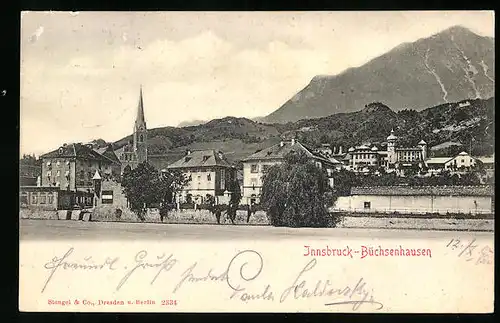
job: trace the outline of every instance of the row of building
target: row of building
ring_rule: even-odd
[[[459,172],[470,171],[480,164],[486,169],[493,169],[494,163],[494,156],[474,157],[463,151],[455,156],[441,157],[428,157],[428,145],[423,139],[415,147],[405,147],[398,144],[398,139],[392,130],[390,135],[387,138],[386,148],[372,144],[365,144],[358,146],[348,148],[346,152],[342,153],[342,147],[332,148],[326,144],[317,151],[326,156],[334,163],[340,167],[358,173],[365,173],[376,172],[382,170],[386,172],[396,172],[401,176],[410,168],[422,170],[429,174],[438,174],[444,171]]]
[[[290,151],[303,152],[319,167],[324,168],[333,187],[332,173],[344,169],[358,173],[378,172],[381,168],[388,172],[394,171],[403,176],[407,168],[417,166],[421,169],[426,168],[431,172],[439,172],[443,170],[465,170],[473,168],[478,162],[484,162],[463,152],[454,157],[444,158],[427,158],[427,144],[422,139],[416,147],[400,147],[396,135],[392,132],[387,138],[386,150],[378,146],[369,144],[352,147],[343,152],[343,147],[330,147],[326,145],[319,149],[314,150],[296,140],[285,141],[256,152],[242,160],[243,170],[239,170],[227,160],[222,152],[214,150],[187,151],[185,155],[178,158],[159,171],[180,170],[190,180],[178,197],[179,202],[190,202],[203,203],[207,195],[226,198],[230,195],[232,182],[238,181],[243,196],[242,204],[258,203],[262,188],[262,179],[267,170],[273,165],[283,162],[284,158]],[[116,178],[122,175],[126,168],[133,169],[143,162],[149,161],[147,139],[147,127],[144,115],[143,95],[141,88],[136,120],[134,124],[132,141],[115,151],[111,145],[99,148],[91,144],[74,143],[64,145],[53,151],[41,156],[42,161],[41,174],[35,185],[23,186],[21,192],[21,204],[31,205],[44,203],[57,206],[59,209],[83,203],[87,206],[97,205],[94,194],[96,182]],[[487,165],[493,167],[493,157]],[[50,187],[54,192],[49,200]],[[54,199],[56,192],[61,198]]]

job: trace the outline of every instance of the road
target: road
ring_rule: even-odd
[[[268,226],[220,225],[171,224],[151,223],[90,222],[57,220],[32,220],[20,219],[20,240],[118,240],[122,239],[155,240],[247,240],[305,239],[325,240],[333,238],[346,239],[368,239],[372,238],[383,239],[439,239],[456,237],[457,233],[452,231],[403,230],[383,229],[326,228],[322,229],[310,228],[279,228]],[[493,238],[494,232],[473,232],[474,236],[478,237]]]

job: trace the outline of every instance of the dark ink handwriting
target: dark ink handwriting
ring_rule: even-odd
[[[330,280],[317,280],[314,289],[308,287],[308,281],[303,277],[317,265],[317,260],[314,258],[306,264],[306,266],[301,270],[292,284],[282,292],[280,299],[280,303],[283,303],[291,294],[294,299],[299,299],[315,297],[341,297],[341,300],[333,302],[326,303],[325,306],[341,305],[346,304],[353,305],[353,310],[358,310],[362,304],[369,304],[376,305],[378,310],[384,307],[381,302],[375,301],[373,297],[366,287],[366,283],[363,278],[359,279],[353,288],[352,285],[348,285],[342,288],[338,288],[333,286]]]
[[[174,293],[180,289],[182,285],[186,282],[192,283],[196,283],[201,281],[205,282],[206,281],[227,281],[227,270],[222,273],[218,275],[213,274],[213,269],[210,269],[205,276],[195,276],[193,272],[197,265],[197,262],[195,262],[185,271],[181,275],[181,279],[174,288],[173,293]]]
[[[119,258],[118,257],[112,258],[108,257],[102,262],[97,264],[93,262],[92,257],[88,257],[84,258],[84,263],[70,262],[66,261],[71,254],[72,254],[75,249],[71,248],[61,257],[55,257],[49,262],[44,265],[45,270],[46,269],[51,271],[41,291],[43,293],[56,272],[60,267],[64,270],[104,270],[102,269],[117,270],[113,265],[115,265]]]
[[[128,280],[135,271],[140,268],[144,269],[151,268],[159,268],[156,274],[150,283],[152,286],[156,280],[163,271],[170,271],[177,262],[177,261],[172,254],[165,258],[165,254],[161,256],[157,256],[158,262],[153,262],[155,263],[145,261],[146,256],[147,258],[148,253],[146,250],[142,250],[136,254],[135,259],[135,266],[129,271],[125,275],[120,281],[116,289],[116,290],[120,290],[121,288]]]
[[[233,257],[229,263],[227,270],[226,281],[228,285],[233,291],[229,299],[239,299],[242,301],[247,302],[253,300],[264,300],[273,301],[274,299],[270,284],[263,286],[261,292],[251,292],[247,289],[251,286],[242,287],[242,285],[254,280],[262,273],[264,261],[261,254],[254,250],[246,250],[241,252],[240,252]]]

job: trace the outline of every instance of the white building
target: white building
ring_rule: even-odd
[[[249,156],[243,160],[243,192],[242,204],[251,204],[260,202],[259,197],[260,197],[263,183],[262,179],[264,175],[270,167],[283,162],[285,157],[289,152],[294,151],[298,152],[302,151],[314,161],[317,166],[326,170],[328,176],[331,176],[337,164],[322,156],[314,152],[296,140],[292,139],[291,141],[283,142],[257,152]],[[330,178],[330,185],[333,186],[333,178]],[[338,165],[342,163],[337,161]]]

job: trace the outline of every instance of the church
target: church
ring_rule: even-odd
[[[122,174],[126,167],[132,169],[136,168],[139,164],[148,160],[147,137],[147,128],[144,113],[143,92],[141,85],[136,119],[133,130],[133,137],[126,145],[115,151],[121,163],[121,170]]]

